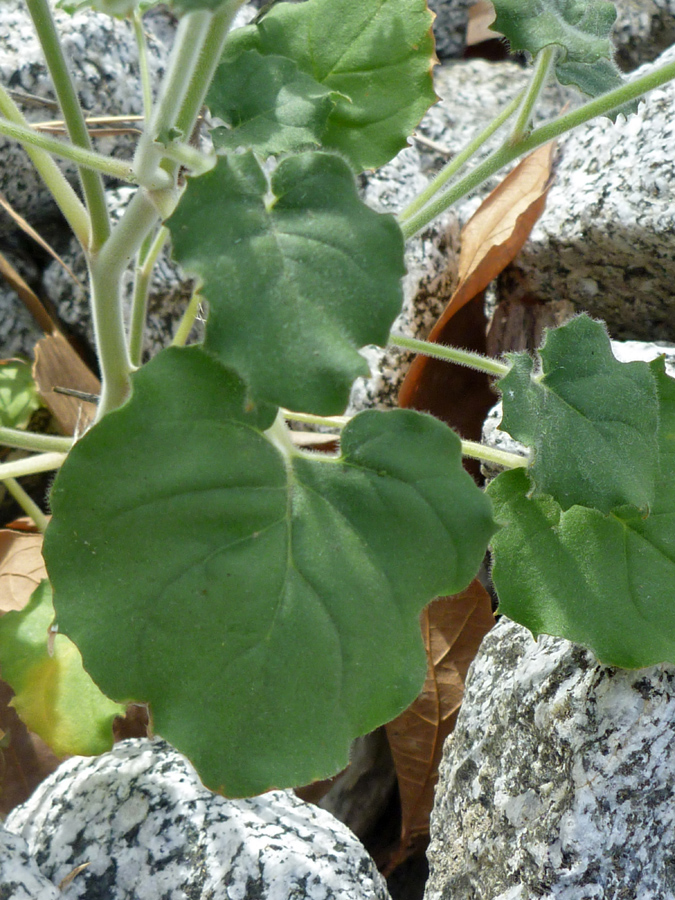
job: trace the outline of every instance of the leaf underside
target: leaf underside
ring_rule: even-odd
[[[309,152],[283,159],[269,181],[251,152],[220,158],[214,170],[190,181],[176,211],[167,222],[172,235],[174,258],[189,272],[202,278],[202,293],[210,302],[204,347],[243,376],[254,398],[295,410],[329,416],[344,411],[354,379],[368,374],[368,365],[358,350],[368,344],[386,345],[391,324],[401,309],[404,248],[402,233],[393,216],[376,213],[359,200],[353,173],[336,154]]]
[[[495,506],[497,522],[502,526],[493,539],[494,562],[493,577],[500,601],[499,611],[530,629],[536,635],[542,633],[557,635],[590,647],[602,663],[628,668],[639,668],[663,662],[675,662],[675,608],[672,601],[672,587],[675,582],[675,381],[666,375],[662,359],[650,364],[658,386],[660,471],[650,514],[645,518],[633,507],[618,507],[606,516],[596,510],[575,506],[565,512],[550,498],[530,498],[531,485],[524,471],[512,471],[501,475],[487,488]]]
[[[285,458],[263,433],[274,420],[275,410],[251,406],[240,380],[198,347],[165,350],[133,376],[133,398],[78,441],[56,479],[52,500],[54,517],[45,537],[45,555],[53,584],[59,628],[76,642],[94,679],[111,698],[150,703],[154,729],[192,759],[206,784],[231,795],[255,794],[269,788],[307,783],[344,767],[351,739],[398,715],[418,694],[425,670],[418,620],[420,610],[433,596],[462,590],[476,572],[493,528],[489,501],[462,469],[460,441],[447,427],[428,416],[403,410],[362,413],[344,429],[341,459]]]

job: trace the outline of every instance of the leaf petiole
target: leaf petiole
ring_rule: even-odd
[[[480,354],[452,347],[406,337],[406,336],[392,332],[389,337],[390,344],[428,356],[444,360],[469,367],[488,374],[503,377],[510,371],[510,366]]]

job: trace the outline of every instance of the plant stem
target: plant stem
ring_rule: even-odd
[[[89,268],[91,283],[91,301],[98,358],[102,376],[102,391],[97,413],[97,421],[110,411],[120,406],[126,399],[129,389],[129,377],[132,367],[127,345],[121,306],[121,283],[122,275],[147,234],[157,222],[157,212],[148,194],[140,189],[135,195],[98,255],[89,258]]]
[[[388,343],[428,356],[467,366],[482,372],[499,377],[505,376],[510,370],[510,366],[479,354],[457,348],[415,339],[391,332]]]
[[[517,158],[524,155],[575,128],[599,116],[604,115],[675,78],[675,61],[595,99],[547,124],[536,129],[527,137],[515,144],[507,143],[500,148],[463,178],[453,184],[447,191],[438,194],[414,215],[401,224],[404,237],[408,239],[421,230],[459,199],[478,187],[491,176]]]
[[[79,198],[49,153],[30,145],[24,145],[25,150],[83,248],[88,245],[91,227],[89,214]],[[33,133],[21,112],[2,85],[0,83],[0,114],[13,123]]]
[[[5,478],[3,482],[8,491],[25,512],[33,521],[40,532],[44,533],[48,523],[48,518],[39,507],[22,487],[16,479],[11,478]]]
[[[298,412],[282,409],[283,414],[286,419],[303,423],[341,429],[349,423],[351,417],[345,416],[323,417],[316,415]]]
[[[196,290],[192,295],[185,311],[181,319],[173,339],[171,345],[179,347],[184,346],[189,336],[199,311],[200,305],[202,298]]]
[[[50,72],[70,139],[75,146],[91,151],[91,142],[85,120],[66,61],[48,0],[25,0]],[[91,238],[89,250],[97,250],[110,233],[110,220],[102,180],[97,172],[81,167],[79,173],[91,222]]]
[[[53,453],[45,453],[10,462],[0,463],[0,480],[4,480],[8,478],[18,478],[24,476],[58,469],[66,459],[67,454],[51,452]]]
[[[522,467],[527,467],[529,463],[529,457],[504,451],[475,442],[462,440],[461,442],[463,455],[510,469]]]
[[[138,50],[139,62],[139,69],[142,89],[144,118],[145,122],[149,121],[152,111],[152,92],[148,62],[147,43],[141,15],[137,9],[133,11],[132,20],[133,28]]]
[[[454,157],[417,197],[399,214],[398,219],[399,223],[404,222],[420,209],[446,186],[463,166],[494,133],[515,113],[525,96],[524,90],[478,135],[459,153]]]
[[[177,113],[188,89],[189,84],[199,60],[199,54],[207,34],[212,14],[204,9],[186,14],[180,21],[164,78],[160,88],[160,93],[150,120],[146,121],[145,128],[137,147],[133,167],[139,180],[144,183],[152,182],[157,173],[157,169],[161,161],[163,148],[155,143],[161,132],[166,131],[175,126]]]
[[[540,95],[547,82],[552,65],[555,61],[558,51],[554,44],[541,50],[537,56],[533,74],[531,80],[521,104],[515,124],[510,139],[510,143],[517,144],[527,134],[531,131],[531,124],[533,112]]]
[[[214,153],[207,154],[185,143],[177,143],[162,148],[162,156],[188,169],[190,173],[196,176],[204,174],[213,169],[217,162],[218,156]]]
[[[31,432],[5,427],[0,427],[0,445],[37,452],[55,451],[60,452],[67,452],[73,444],[73,438]]]
[[[291,458],[305,455],[297,446],[293,444],[289,430],[285,422],[283,411],[280,409],[272,426],[264,432],[265,435],[275,447],[279,450],[286,460],[290,460]]]
[[[36,131],[29,126],[16,124],[0,119],[0,133],[15,139],[24,145],[36,147],[58,157],[68,159],[78,164],[81,169],[89,168],[132,183],[138,182],[129,163],[73,145],[44,133]],[[162,178],[156,187],[166,187],[166,178]]]
[[[154,266],[161,251],[164,246],[169,235],[168,229],[163,226],[158,230],[157,234],[144,254],[142,248],[139,252],[139,258],[135,281],[128,343],[130,359],[133,366],[139,366],[141,362],[149,290]]]

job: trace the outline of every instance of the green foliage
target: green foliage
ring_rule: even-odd
[[[637,668],[663,662],[675,662],[675,608],[671,600],[675,574],[675,381],[666,375],[662,359],[650,365],[658,386],[659,402],[658,439],[661,465],[651,512],[646,518],[633,507],[617,507],[607,514],[575,505],[565,513],[552,498],[530,498],[531,485],[525,472],[513,471],[500,475],[488,488],[498,523],[503,526],[493,539],[494,561],[493,576],[500,602],[499,611],[530,629],[535,635],[543,633],[557,635],[589,646],[603,663],[629,668]]]
[[[256,49],[261,54],[287,57],[316,82],[335,92],[336,104],[322,138],[323,146],[339,151],[357,172],[384,165],[405,146],[408,138],[426,111],[436,101],[431,74],[434,57],[434,45],[431,31],[432,17],[424,0],[307,0],[299,4],[277,3],[258,23],[232,33],[226,46],[225,59],[236,63],[244,51]]]
[[[199,275],[203,282],[201,292],[210,305],[205,347],[244,378],[254,398],[295,410],[333,416],[345,410],[352,381],[370,370],[357,349],[367,344],[386,344],[391,324],[402,306],[403,237],[393,216],[377,214],[358,199],[354,177],[346,164],[336,155],[311,151],[283,159],[269,181],[251,151],[241,155],[221,157],[212,172],[190,181],[178,207],[167,223],[172,235],[174,257],[186,271]]]
[[[274,409],[251,407],[243,383],[199,348],[163,351],[134,376],[134,395],[122,409],[110,415],[77,444],[57,478],[52,497],[54,516],[44,543],[60,626],[77,644],[94,679],[115,699],[149,701],[155,729],[193,759],[207,785],[232,795],[255,794],[275,785],[305,783],[346,765],[350,740],[401,712],[417,695],[425,667],[417,615],[435,595],[460,591],[474,576],[493,528],[489,502],[462,468],[459,439],[442,423],[413,411],[367,412],[356,417],[344,431],[341,458],[304,457],[281,450],[265,432],[274,419]]]
[[[125,708],[105,697],[84,670],[79,650],[65,635],[55,634],[51,649],[48,643],[49,629],[54,619],[51,586],[44,580],[34,592],[28,604],[23,610],[7,612],[0,620],[0,659],[2,678],[14,689],[15,695],[11,703],[25,724],[45,741],[57,755],[95,755],[110,749],[113,741],[112,724],[114,717],[124,714]]]
[[[503,397],[503,429],[532,449],[531,476],[536,494],[550,494],[565,511],[576,504],[595,508],[605,513],[622,504],[632,504],[647,512],[653,502],[658,471],[658,400],[655,379],[648,365],[642,362],[620,363],[613,356],[608,335],[602,324],[582,315],[563,327],[550,332],[540,353],[542,373],[534,372],[534,361],[525,353],[511,355],[512,369],[498,384]]]
[[[33,380],[30,363],[17,359],[0,361],[0,427],[25,428],[29,423],[32,413],[40,407],[41,403]]]

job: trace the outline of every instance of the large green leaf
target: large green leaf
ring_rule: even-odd
[[[337,95],[300,70],[292,60],[276,56],[263,56],[254,51],[243,52],[236,60],[223,61],[217,70],[206,100],[212,114],[224,120],[229,127],[219,126],[210,131],[216,149],[235,149],[243,145],[263,155],[272,155],[319,147],[328,118],[335,105]]]
[[[661,471],[650,516],[644,518],[632,507],[618,508],[608,515],[576,506],[564,513],[552,498],[533,499],[528,496],[531,485],[524,471],[503,473],[487,489],[495,505],[497,522],[504,527],[493,537],[494,561],[493,576],[500,602],[499,611],[530,629],[536,635],[542,633],[557,635],[589,646],[603,663],[635,669],[662,662],[675,662],[675,605],[672,598],[675,581],[675,381],[665,375],[662,359],[653,364],[660,396],[659,436]]]
[[[555,70],[558,80],[563,84],[572,84],[588,96],[595,97],[621,85],[623,81],[620,71],[614,62],[610,34],[617,15],[614,4],[603,0],[493,0],[497,16],[491,28],[507,37],[513,50],[525,50],[535,55],[547,46],[556,45],[560,48]],[[625,112],[633,111],[633,105],[621,109]]]
[[[330,117],[323,139],[323,145],[340,151],[357,171],[382,166],[400,151],[428,108],[436,101],[431,72],[434,61],[434,44],[431,29],[432,17],[425,0],[308,0],[299,4],[277,3],[258,24],[237,30],[229,36],[224,58],[235,61],[244,50],[256,49],[262,54],[288,57],[316,81],[342,95]]]
[[[560,328],[549,332],[541,350],[542,374],[533,375],[534,362],[527,354],[513,354],[513,369],[497,384],[503,396],[503,430],[532,448],[531,474],[537,494],[551,494],[564,510],[576,504],[595,508],[606,513],[619,505],[632,504],[646,512],[653,502],[658,468],[658,402],[655,378],[646,362],[620,363],[612,354],[610,340],[602,324],[582,315]]]
[[[402,306],[401,278],[404,273],[404,239],[394,217],[376,213],[359,200],[352,170],[335,154],[309,152],[284,159],[268,181],[252,152],[220,158],[212,172],[190,181],[174,215],[166,222],[172,234],[174,256],[187,272],[200,275],[209,307],[205,347],[243,377],[255,398],[299,411],[330,415],[344,411],[354,378],[368,374],[368,366],[357,350],[367,344],[386,344],[391,325]]]
[[[112,722],[116,716],[124,715],[125,707],[113,702],[103,695],[83,668],[79,651],[67,637],[57,634],[53,637],[53,647],[48,647],[49,628],[54,618],[51,588],[48,581],[43,581],[34,592],[28,604],[23,610],[7,612],[0,620],[0,662],[2,678],[11,686],[15,693],[12,703],[23,722],[46,742],[57,755],[95,755],[110,749],[113,742]]]
[[[425,665],[418,620],[421,609],[433,596],[460,591],[476,572],[493,529],[490,503],[461,467],[460,440],[438,420],[412,411],[368,411],[356,417],[344,431],[341,458],[306,458],[285,452],[263,432],[275,413],[250,406],[243,383],[199,347],[164,351],[134,375],[131,401],[99,423],[76,444],[57,477],[52,495],[53,517],[45,538],[45,556],[54,587],[59,627],[75,641],[93,678],[111,698],[150,702],[154,729],[192,759],[206,784],[234,796],[321,778],[346,765],[350,740],[395,716],[414,699],[424,679]]]
[[[0,426],[16,428],[23,428],[27,426],[33,412],[37,410],[41,404],[32,375],[30,363],[18,359],[0,360]]]

